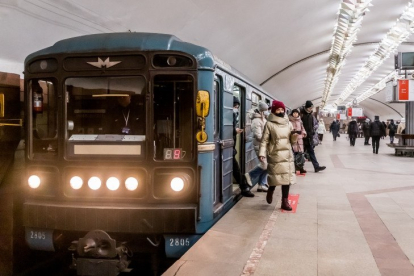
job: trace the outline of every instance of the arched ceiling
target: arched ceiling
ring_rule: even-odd
[[[322,0],[292,1],[270,0],[257,1],[181,0],[168,1],[156,0],[126,1],[98,0],[0,0],[0,35],[2,39],[0,46],[0,71],[19,73],[23,72],[23,61],[28,54],[49,46],[62,39],[94,33],[135,31],[140,32],[155,32],[172,34],[183,40],[208,48],[215,54],[290,106],[295,107],[302,105],[306,100],[312,100],[315,105],[320,105],[324,88],[329,55],[334,29],[341,0]],[[365,14],[352,51],[348,56],[328,103],[336,100],[402,13],[410,0],[371,0],[372,6]],[[384,105],[385,95],[381,92],[374,96],[375,100],[368,99],[361,103],[369,116],[378,115],[388,117],[399,118],[398,112],[404,115],[404,104]],[[392,54],[366,81],[359,86],[346,102],[351,100],[374,85],[393,70],[394,64]],[[414,37],[410,36],[407,42],[399,47],[398,51],[414,51]],[[361,2],[361,0],[343,0],[350,2]]]

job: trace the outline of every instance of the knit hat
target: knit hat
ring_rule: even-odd
[[[295,114],[295,112],[299,114],[300,114],[299,110],[297,109],[293,109],[291,112],[292,117],[294,112]]]
[[[234,96],[233,99],[233,106],[237,105],[236,104],[240,106],[240,101],[238,97]]]
[[[305,107],[306,108],[313,107],[313,103],[312,102],[308,100],[307,102],[306,100]]]
[[[271,111],[272,113],[276,113],[274,112],[279,108],[283,108],[286,113],[286,109],[284,103],[280,101],[275,100],[272,102]]]
[[[265,102],[261,101],[259,101],[258,108],[259,111],[263,112],[268,110],[268,106]]]

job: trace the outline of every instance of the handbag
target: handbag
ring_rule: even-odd
[[[294,160],[295,166],[297,166],[299,168],[303,168],[304,164],[305,164],[305,160],[304,153],[300,152],[294,152]]]
[[[317,135],[314,135],[313,138],[313,145],[316,146],[320,143],[319,139]]]

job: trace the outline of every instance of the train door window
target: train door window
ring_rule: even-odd
[[[266,98],[265,101],[269,107],[270,105],[271,107],[271,101],[270,100]]]
[[[194,136],[193,124],[194,108],[194,93],[195,89],[194,78],[189,75],[155,75],[153,82],[153,112],[154,134],[154,160],[177,161],[182,160],[187,161],[192,159],[192,151]]]
[[[31,132],[32,136],[31,157],[39,157],[43,159],[55,158],[57,156],[58,146],[57,140],[58,136],[58,108],[56,90],[56,84],[54,80],[50,79],[34,79],[29,81],[28,85],[30,101]]]
[[[220,115],[219,102],[220,92],[220,84],[218,80],[215,80],[214,83],[214,97],[215,101],[214,108],[214,137],[219,136],[219,129],[220,119],[219,121]]]
[[[258,106],[259,101],[261,100],[261,96],[258,94],[254,92],[252,92],[252,98],[251,96],[252,102],[252,108],[257,108]]]
[[[110,137],[117,140],[126,141],[140,141],[145,140],[146,129],[145,96],[145,77],[137,76],[131,77],[103,77],[81,78],[70,78],[65,81],[68,138],[72,141],[97,138],[99,140],[110,140]]]

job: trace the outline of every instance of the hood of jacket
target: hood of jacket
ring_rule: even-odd
[[[277,124],[284,125],[289,123],[289,120],[287,116],[286,115],[282,118],[283,117],[279,117],[272,113],[268,116],[267,120],[273,122]]]
[[[301,119],[299,115],[297,118],[296,118],[290,115],[288,116],[290,117],[288,117],[290,121],[301,121]]]

